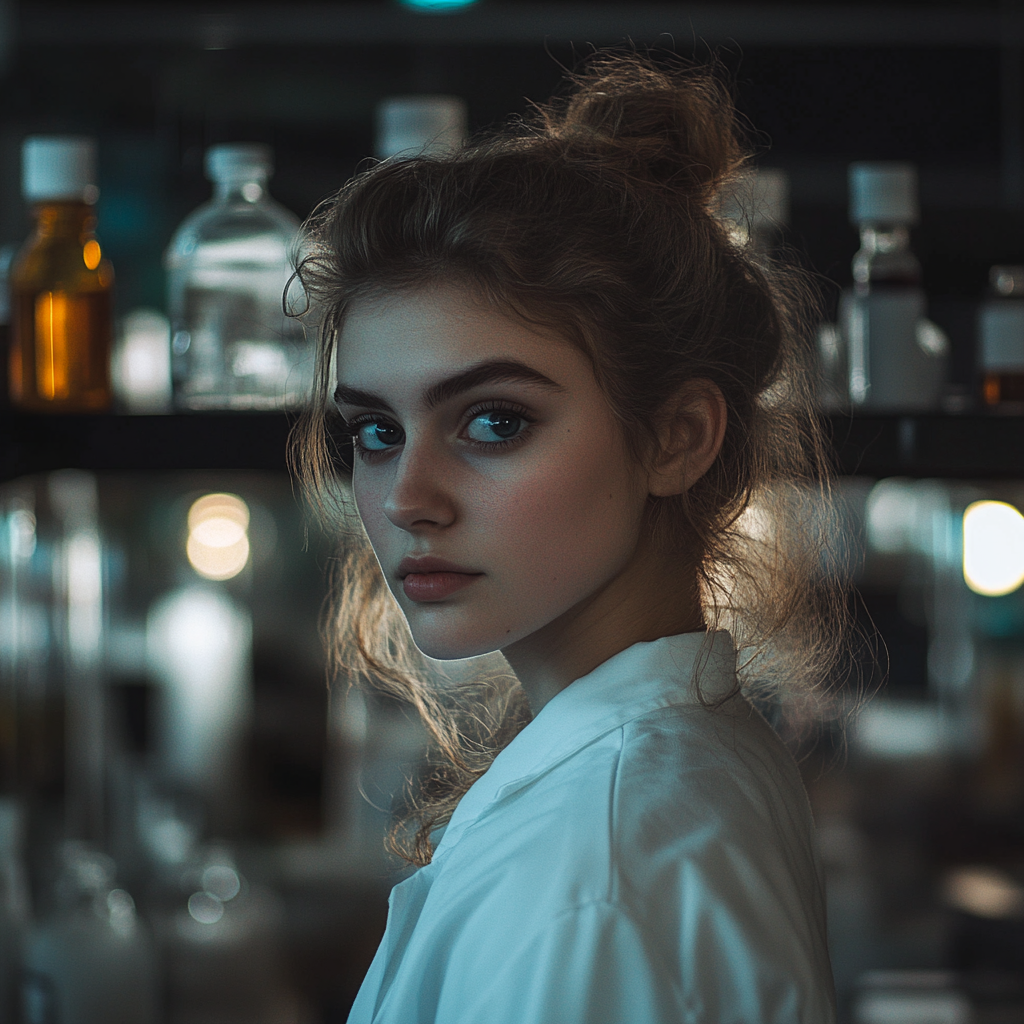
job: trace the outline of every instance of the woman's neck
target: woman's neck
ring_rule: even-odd
[[[610,658],[634,644],[706,628],[700,602],[697,575],[691,561],[667,556],[653,545],[645,544],[623,571],[586,600],[536,632],[501,651],[526,692],[534,715],[557,693]]]

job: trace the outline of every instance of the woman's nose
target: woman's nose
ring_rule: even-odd
[[[443,459],[426,444],[407,443],[394,464],[394,475],[383,505],[384,514],[393,525],[408,532],[423,528],[449,526],[456,518],[456,505]]]

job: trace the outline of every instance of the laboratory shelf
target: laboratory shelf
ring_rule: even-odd
[[[100,472],[131,472],[250,470],[286,471],[287,438],[295,416],[282,413],[205,413],[185,415],[32,415],[6,413],[0,416],[0,480],[8,480],[32,473],[71,467]]]
[[[1024,478],[1024,416],[977,413],[958,415],[833,415],[829,424],[838,470],[846,475],[992,479]]]
[[[288,434],[296,415],[280,413],[215,413],[139,416],[134,415],[52,416],[0,413],[0,480],[62,468],[77,468],[100,472],[140,472],[245,470],[285,471]],[[997,479],[1024,478],[1024,416],[976,415],[832,415],[826,426],[835,450],[837,470],[846,475]]]

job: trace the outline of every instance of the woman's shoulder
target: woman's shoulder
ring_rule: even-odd
[[[773,884],[808,894],[819,886],[813,839],[813,821],[805,790],[793,757],[763,717],[740,696],[719,707],[683,706],[664,708],[624,725],[612,807],[612,856],[619,874],[650,892],[667,883],[664,872],[697,880],[706,888],[721,887],[734,893],[746,885]]]

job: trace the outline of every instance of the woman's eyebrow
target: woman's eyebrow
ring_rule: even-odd
[[[565,388],[538,371],[516,360],[492,360],[476,364],[433,385],[424,392],[424,401],[428,408],[433,408],[466,391],[485,384],[506,383],[526,383],[536,385],[546,390],[563,393]]]
[[[374,393],[355,388],[339,383],[334,392],[334,401],[336,405],[348,405],[360,407],[377,408],[393,413],[391,406],[380,396]]]
[[[516,360],[490,360],[471,366],[430,386],[424,393],[424,401],[428,408],[433,408],[468,390],[487,384],[502,383],[524,383],[536,385],[548,391],[565,392],[565,388],[538,371]],[[340,383],[334,391],[334,399],[337,404],[377,408],[392,412],[390,405],[379,395]]]

